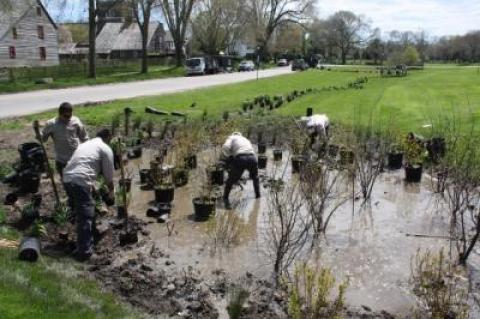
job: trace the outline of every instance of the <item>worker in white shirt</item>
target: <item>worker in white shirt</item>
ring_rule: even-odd
[[[58,116],[47,121],[41,133],[41,136],[37,136],[37,140],[41,138],[43,142],[47,141],[49,137],[53,138],[55,153],[56,169],[62,178],[62,172],[68,162],[79,144],[88,140],[88,134],[84,126],[78,117],[72,116],[73,108],[71,104],[67,102],[63,102],[58,109]]]
[[[301,120],[305,125],[308,133],[310,137],[310,145],[312,146],[315,142],[317,138],[327,139],[329,136],[329,123],[330,125],[329,118],[324,114],[314,114],[307,117],[302,117]]]
[[[67,194],[72,202],[77,221],[77,249],[74,253],[75,258],[81,261],[89,259],[93,252],[93,235],[95,211],[95,202],[93,198],[97,176],[101,174],[104,178],[109,191],[107,204],[112,205],[114,201],[114,190],[113,177],[114,171],[113,154],[112,149],[108,146],[111,136],[109,129],[104,129],[97,133],[97,137],[79,145],[66,166],[63,173],[63,180]]]
[[[256,198],[260,198],[260,191],[258,173],[258,161],[251,143],[247,138],[243,137],[241,133],[235,132],[229,136],[222,147],[221,157],[221,161],[228,163],[230,169],[227,181],[225,186],[223,198],[226,207],[230,207],[229,200],[229,195],[232,188],[240,179],[244,171],[248,169],[251,180],[252,178]]]

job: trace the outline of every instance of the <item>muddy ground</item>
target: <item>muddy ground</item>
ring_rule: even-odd
[[[231,195],[233,210],[241,219],[243,227],[238,243],[228,248],[215,245],[207,222],[194,222],[192,200],[196,193],[195,179],[204,167],[201,162],[197,170],[191,172],[191,183],[176,189],[169,226],[146,216],[146,211],[154,199],[153,191],[140,190],[138,168],[148,168],[152,153],[146,150],[142,159],[128,163],[134,171],[130,223],[138,230],[139,240],[137,244],[121,246],[118,238],[124,224],[115,217],[115,209],[111,208],[108,214],[97,219],[99,233],[96,254],[86,265],[87,271],[103,285],[136,307],[150,314],[194,318],[228,318],[226,307],[229,294],[233,287],[242,287],[249,291],[249,297],[243,309],[241,318],[286,318],[287,298],[283,291],[275,289],[271,283],[272,263],[266,243],[266,195],[256,201],[250,180],[244,182],[243,189],[235,188]],[[343,315],[353,318],[376,318],[405,317],[416,305],[409,280],[412,260],[419,248],[436,251],[443,247],[448,249],[448,217],[442,202],[431,191],[431,180],[426,176],[421,184],[404,184],[402,171],[391,171],[381,175],[375,187],[371,205],[364,208],[358,200],[348,201],[335,215],[319,250],[308,259],[311,264],[330,267],[339,281],[348,277],[350,282],[346,297],[348,307]],[[74,225],[68,225],[69,239],[59,239],[57,227],[50,225],[48,238],[44,238],[45,254],[69,256],[74,246]],[[286,152],[281,162],[273,163],[271,150],[267,150],[269,157],[267,170],[261,172],[263,182],[273,175],[283,175],[286,181],[299,178],[291,173]],[[480,267],[479,250],[472,257],[465,275],[478,292],[478,275]],[[44,195],[42,214],[48,216],[53,199],[47,180],[43,179],[41,191]],[[217,216],[227,212],[221,203],[217,203]],[[18,212],[13,211],[9,216],[11,223],[19,218]],[[2,186],[2,195],[9,190]],[[268,188],[262,187],[262,193],[266,194]]]

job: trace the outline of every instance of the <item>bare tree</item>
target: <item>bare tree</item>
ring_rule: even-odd
[[[195,16],[192,22],[192,26],[195,31],[194,36],[194,40],[202,52],[209,54],[217,54],[222,50],[226,50],[239,35],[244,27],[246,16],[243,3],[238,1],[230,0],[200,0],[196,8]]]
[[[183,65],[184,51],[185,40],[187,28],[194,5],[199,0],[160,0],[160,6],[161,8],[174,42],[177,67]]]
[[[246,0],[251,19],[252,26],[256,33],[256,41],[261,50],[265,52],[274,32],[278,27],[287,23],[301,23],[305,18],[308,11],[313,8],[314,0]]]
[[[297,183],[283,187],[272,186],[267,196],[267,202],[268,206],[267,215],[267,242],[269,246],[269,252],[274,264],[274,277],[277,283],[283,272],[288,271],[289,266],[295,261],[297,256],[305,249],[311,223],[308,217],[302,210],[302,200]]]
[[[358,16],[349,11],[339,11],[327,19],[327,27],[328,31],[327,34],[329,41],[333,43],[340,52],[342,64],[346,63],[347,54],[356,46],[364,42],[366,37],[366,34],[369,30],[369,25],[363,16]]]
[[[337,211],[348,199],[346,188],[345,178],[341,171],[328,169],[326,166],[319,162],[308,163],[302,171],[300,187],[303,198],[305,202],[307,211],[311,217],[314,234],[317,238],[326,231],[331,218]]]
[[[148,73],[148,47],[149,29],[151,14],[154,7],[158,0],[129,0],[131,6],[135,16],[136,21],[140,30],[142,41],[142,56],[141,73]]]

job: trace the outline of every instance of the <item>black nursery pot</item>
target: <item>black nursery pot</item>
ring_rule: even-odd
[[[417,183],[421,181],[422,173],[423,169],[422,165],[406,165],[405,168],[405,178],[406,182]]]
[[[16,193],[8,193],[5,198],[4,203],[4,205],[13,205],[18,199],[18,197]]]
[[[215,208],[215,199],[211,198],[201,198],[197,197],[192,200],[193,206],[194,206],[195,220],[198,221],[203,221],[208,220],[209,216],[214,212]]]
[[[37,261],[38,257],[40,256],[41,248],[41,244],[39,239],[35,237],[24,237],[21,242],[20,246],[19,247],[19,259],[25,261],[33,262]]]
[[[403,153],[389,153],[388,156],[388,165],[389,169],[396,170],[394,169],[399,169],[402,167],[403,157]]]
[[[122,204],[121,206],[117,206],[117,218],[122,219],[127,217],[126,210],[125,212],[125,208]]]
[[[304,157],[303,156],[295,155],[297,156],[292,156],[291,162],[292,164],[292,173],[299,173],[305,161]]]
[[[281,161],[282,159],[282,150],[280,149],[276,149],[272,151],[274,152],[273,153],[274,161]]]
[[[32,171],[30,170],[25,170],[25,171],[19,173],[19,181],[20,191],[24,193],[37,193],[39,188],[40,182],[40,174]]]
[[[150,177],[150,169],[141,169],[139,172],[140,178],[140,182],[141,184],[145,184],[149,183]]]
[[[312,107],[308,107],[306,110],[306,116],[309,117],[313,115],[313,109]]]
[[[268,157],[264,155],[259,155],[258,158],[258,169],[265,169],[267,165],[267,161]]]
[[[258,146],[258,154],[265,154],[266,152],[266,144],[264,143],[259,143]]]
[[[185,185],[188,184],[189,179],[189,175],[187,170],[185,169],[175,169],[173,173],[173,180],[175,187],[180,187]]]
[[[172,185],[163,185],[155,187],[154,192],[155,190],[155,201],[158,203],[169,203],[173,201],[174,197],[174,186]]]
[[[336,157],[338,153],[339,147],[339,146],[334,144],[330,144],[329,146],[328,144],[328,155],[331,157]]]
[[[126,192],[130,192],[131,188],[131,186],[132,180],[128,178],[129,179],[120,179],[119,182],[119,186],[124,188]]]
[[[224,170],[223,168],[215,167],[211,167],[209,170],[209,174],[212,185],[216,185],[220,186],[224,184]]]
[[[185,166],[188,169],[196,169],[197,167],[197,156],[195,155],[190,155],[184,158]]]

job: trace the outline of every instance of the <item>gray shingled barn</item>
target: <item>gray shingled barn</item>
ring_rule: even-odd
[[[0,8],[0,67],[39,66],[50,66],[59,64],[57,31],[57,27],[40,1],[36,0],[14,0],[11,8]]]

